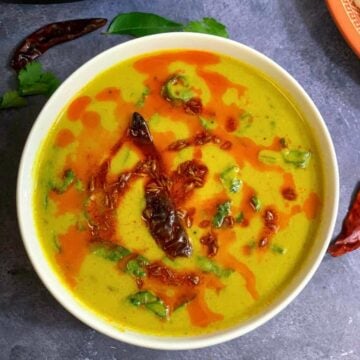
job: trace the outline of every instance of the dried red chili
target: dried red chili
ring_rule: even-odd
[[[343,225],[342,230],[339,236],[335,242],[329,246],[328,252],[333,256],[340,256],[360,248],[360,190],[359,190],[354,201],[345,218]]]
[[[151,234],[157,243],[168,256],[173,257],[184,256],[189,257],[192,252],[192,247],[184,227],[181,222],[167,191],[159,187],[157,191],[153,191],[147,186],[145,190],[145,194],[146,206],[143,213],[144,218],[149,228]]]
[[[89,19],[79,19],[53,23],[45,25],[28,36],[19,46],[15,52],[11,60],[11,66],[18,71],[29,63],[37,58],[50,48],[58,44],[75,39],[98,29],[106,24],[107,19],[99,18],[91,18]]]
[[[149,174],[152,178],[147,184],[145,188],[145,194],[146,206],[143,212],[143,216],[149,228],[151,234],[157,243],[167,255],[171,257],[184,256],[189,257],[192,252],[192,247],[190,241],[175,207],[169,190],[170,186],[170,180],[165,176],[160,154],[153,143],[152,137],[146,122],[140,114],[135,112],[133,115],[131,123],[129,127],[128,136],[141,151],[152,164]]]

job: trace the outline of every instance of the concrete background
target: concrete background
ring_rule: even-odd
[[[275,359],[340,359],[349,360],[360,359],[360,251],[336,259],[326,256],[311,282],[295,301],[279,315],[262,327],[243,337],[221,345],[201,350],[174,352],[156,351],[139,348],[115,341],[100,334],[84,325],[61,307],[40,282],[25,253],[18,229],[15,204],[15,192],[18,164],[25,140],[36,117],[46,100],[42,96],[29,99],[29,106],[21,109],[0,112],[0,359],[23,360],[40,360],[131,359],[174,360],[187,359],[252,359],[256,360]],[[110,19],[119,12],[134,11],[150,11],[182,22],[211,15],[227,25],[231,38],[244,43],[268,55],[286,69],[302,84],[319,108],[330,130],[335,144],[340,168],[341,194],[336,233],[346,212],[351,196],[359,180],[360,156],[360,62],[344,42],[333,22],[322,0],[206,0],[201,1],[181,0],[140,0],[118,1],[85,0],[80,2],[50,5],[0,4],[0,93],[15,85],[14,74],[8,67],[9,58],[18,42],[31,32],[46,23],[79,17],[105,17]],[[103,50],[128,39],[124,36],[102,36],[98,32],[52,49],[41,58],[42,65],[64,79],[86,61]]]

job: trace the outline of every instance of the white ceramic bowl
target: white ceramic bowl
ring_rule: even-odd
[[[282,68],[264,55],[246,46],[233,41],[214,36],[191,33],[170,33],[145,37],[127,42],[114,47],[100,54],[85,64],[71,75],[58,89],[44,106],[35,123],[28,138],[22,157],[18,176],[17,193],[17,205],[20,228],[26,249],[34,267],[44,284],[59,302],[72,314],[89,326],[111,337],[128,343],[150,348],[178,350],[204,347],[227,341],[242,335],[262,325],[282,310],[296,297],[309,281],[322,260],[329,243],[337,213],[339,184],[337,163],[333,145],[325,124],[315,105],[299,84]],[[72,97],[100,72],[123,60],[153,51],[180,48],[212,51],[231,56],[262,71],[288,92],[306,118],[313,133],[321,156],[324,176],[324,193],[320,224],[310,253],[283,293],[267,308],[249,320],[229,329],[208,335],[193,337],[160,337],[119,330],[80,304],[63,284],[47,261],[36,234],[34,216],[32,207],[35,184],[33,174],[34,165],[39,147],[59,113]]]

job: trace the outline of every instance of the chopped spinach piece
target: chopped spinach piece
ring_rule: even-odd
[[[232,193],[237,193],[240,189],[242,185],[242,180],[238,178],[238,174],[240,170],[238,166],[232,166],[223,171],[220,175],[221,180],[222,182],[228,190]]]
[[[213,261],[205,257],[198,257],[197,260],[198,265],[202,271],[214,273],[216,276],[221,278],[225,278],[229,277],[233,270],[229,268],[223,268],[221,267]]]
[[[169,313],[169,309],[168,308],[160,298],[148,291],[140,291],[134,294],[133,294],[128,297],[130,303],[137,307],[142,306],[144,306],[158,316],[162,318],[164,318],[168,317]]]
[[[202,127],[207,130],[211,130],[215,128],[216,127],[216,123],[215,120],[211,119],[207,119],[201,116],[199,117],[200,121]]]
[[[220,228],[223,224],[224,220],[226,216],[230,215],[231,203],[231,201],[227,201],[222,204],[219,204],[217,208],[217,211],[213,219],[213,224],[216,228]]]
[[[149,263],[148,259],[140,255],[133,259],[129,260],[126,265],[126,269],[125,271],[135,277],[142,277],[146,276],[146,270],[145,268]]]
[[[261,203],[259,199],[255,194],[250,200],[251,205],[256,212],[259,212],[261,208]]]
[[[137,101],[136,106],[139,107],[143,107],[147,96],[150,94],[150,90],[147,86],[142,93],[140,99]]]
[[[119,261],[131,253],[129,250],[121,246],[110,246],[103,244],[94,244],[90,250],[94,254],[104,258],[105,259],[115,262]]]
[[[295,149],[295,150],[284,149],[283,151],[282,149],[282,155],[283,157],[285,162],[293,164],[296,167],[301,168],[305,168],[308,166],[311,156],[311,152],[303,150],[299,150]]]
[[[243,212],[239,212],[241,213],[239,214],[235,217],[235,221],[238,223],[242,223],[244,219],[244,214]]]
[[[181,75],[174,75],[167,81],[162,90],[163,94],[171,100],[179,100],[185,102],[189,101],[194,96],[190,86],[188,80],[185,76]]]
[[[51,186],[52,190],[58,193],[63,193],[72,185],[76,178],[75,173],[70,169],[69,169],[65,171],[63,178],[62,183],[52,183]]]
[[[282,255],[286,253],[287,250],[284,248],[278,245],[274,244],[271,247],[272,252]]]
[[[54,232],[53,234],[53,242],[55,249],[55,250],[58,254],[61,250],[61,245],[60,241],[58,237]]]

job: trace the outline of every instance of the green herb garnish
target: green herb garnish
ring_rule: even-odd
[[[168,317],[169,312],[168,308],[160,298],[148,291],[141,291],[136,293],[129,296],[128,297],[130,303],[137,307],[142,306],[144,306],[158,316],[162,318],[164,318]]]
[[[197,21],[190,21],[185,27],[184,25],[183,31],[190,32],[203,33],[215,35],[226,38],[230,37],[229,36],[226,27],[213,18],[206,17],[202,19]]]
[[[125,271],[135,277],[142,277],[146,276],[146,270],[145,268],[149,263],[148,259],[140,255],[133,259],[129,260],[126,265],[126,269]]]
[[[284,248],[278,245],[274,244],[272,245],[271,246],[271,251],[278,254],[282,255],[286,253],[287,250]]]
[[[230,215],[231,201],[227,201],[222,204],[218,205],[216,214],[215,215],[213,219],[213,224],[216,228],[220,228],[223,224],[224,220],[226,216]]]
[[[211,130],[215,128],[216,127],[216,123],[215,120],[211,119],[207,119],[201,116],[199,117],[200,121],[202,127],[207,130]]]
[[[17,91],[8,91],[4,93],[4,94],[0,99],[0,109],[16,108],[25,106],[28,102],[23,98],[21,97]]]
[[[241,213],[239,214],[235,217],[235,222],[240,223],[242,223],[244,220],[244,214],[243,212],[239,212]]]
[[[118,14],[112,21],[108,27],[107,34],[122,34],[131,35],[137,37],[160,33],[179,31],[205,33],[225,37],[229,37],[225,26],[214,19],[207,17],[197,21],[192,21],[185,25],[152,13],[136,12]]]
[[[65,192],[74,182],[76,178],[75,173],[70,169],[69,169],[65,171],[65,172],[61,183],[51,183],[51,186],[52,190],[60,194]]]
[[[305,168],[308,166],[311,156],[311,152],[302,150],[293,150],[285,149],[281,152],[285,162],[293,164],[296,167],[301,168]]]
[[[263,163],[268,165],[272,165],[277,163],[280,155],[277,152],[269,150],[263,150],[259,152],[258,159]]]
[[[250,202],[251,205],[256,212],[259,212],[261,208],[261,203],[258,197],[254,195],[255,196],[251,197]]]
[[[229,268],[223,268],[221,267],[213,261],[205,257],[198,257],[197,260],[198,265],[202,271],[214,273],[216,276],[221,278],[225,278],[229,277],[233,270]]]
[[[137,101],[136,106],[139,107],[143,107],[147,96],[151,93],[150,92],[149,88],[146,87],[142,93],[140,99]]]
[[[94,254],[104,258],[105,259],[115,262],[122,260],[124,257],[128,256],[131,252],[127,249],[121,246],[109,246],[102,244],[95,244],[91,247],[90,251]]]
[[[186,77],[182,75],[174,75],[167,81],[163,87],[162,91],[163,95],[171,100],[179,100],[185,102],[189,101],[193,97],[193,93]]]
[[[242,180],[238,178],[238,174],[240,170],[238,166],[232,166],[223,171],[220,175],[220,178],[225,187],[232,193],[237,193],[240,189],[242,185]]]
[[[59,79],[55,75],[50,72],[44,72],[40,63],[34,61],[27,64],[25,68],[21,69],[18,75],[19,87],[19,94],[23,96],[35,95],[42,94],[49,96],[56,90],[60,83]]]

